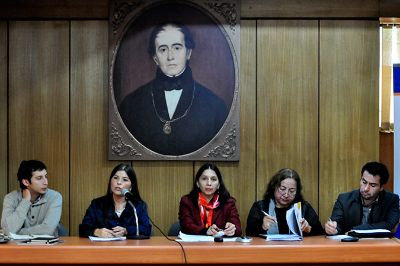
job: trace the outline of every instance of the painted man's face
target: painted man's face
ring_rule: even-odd
[[[160,68],[163,73],[168,76],[176,76],[181,74],[185,70],[187,62],[190,58],[192,49],[187,49],[185,43],[184,38],[184,34],[176,27],[172,25],[166,25],[163,30],[158,33],[155,41],[155,45],[156,49],[155,54],[153,58],[155,62]]]

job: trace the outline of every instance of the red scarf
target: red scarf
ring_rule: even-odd
[[[199,192],[198,197],[198,203],[200,210],[200,217],[202,221],[205,228],[207,228],[212,225],[212,223],[213,209],[217,208],[220,204],[218,200],[219,196],[219,194],[215,194],[209,203],[206,198],[203,196],[201,192]],[[208,214],[207,216],[207,212],[208,210]]]

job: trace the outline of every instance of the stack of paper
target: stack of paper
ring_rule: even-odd
[[[49,240],[54,239],[57,237],[50,235],[33,235],[35,234],[29,235],[20,235],[12,233],[10,233],[10,238],[13,240],[20,241],[36,239],[39,240]]]
[[[16,244],[22,244],[29,245],[36,244],[43,245],[59,243],[59,238],[51,235],[20,235],[12,233],[10,233],[10,237],[18,243]]]
[[[302,237],[298,235],[292,234],[270,234],[272,235],[267,235],[267,241],[298,241],[302,240]]]
[[[110,241],[117,241],[126,240],[126,237],[116,237],[106,238],[91,236],[89,236],[89,239],[92,241],[99,241],[103,242]]]
[[[175,241],[186,242],[214,242],[214,236],[198,235],[193,235],[185,234],[181,232],[179,232],[178,239]],[[223,238],[223,242],[232,242],[236,241],[236,237],[231,237],[233,238],[227,237],[229,238]]]

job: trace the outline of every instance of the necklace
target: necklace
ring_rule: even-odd
[[[122,208],[121,209],[117,209],[114,211],[118,214],[121,214],[125,209],[126,208]]]
[[[159,114],[155,105],[153,90],[153,88],[152,87],[151,94],[152,98],[152,102],[156,115],[161,122],[164,123],[163,128],[163,132],[167,135],[171,134],[172,130],[172,128],[171,123],[172,123],[181,119],[185,117],[188,113],[193,103],[196,86],[195,88],[195,83],[193,80],[193,91],[191,101],[188,107],[185,111],[181,116],[174,119],[166,120],[162,118]]]

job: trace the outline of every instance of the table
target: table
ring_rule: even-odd
[[[297,264],[305,265],[309,264],[316,265],[338,265],[344,263],[364,265],[400,265],[400,242],[396,239],[362,239],[358,242],[352,242],[344,243],[337,240],[328,239],[323,236],[307,237],[303,241],[283,242],[276,241],[268,242],[261,238],[254,238],[251,243],[228,242],[220,243],[209,242],[195,243],[182,243],[186,254],[187,263],[191,265],[214,265],[218,264],[257,265],[268,265]],[[43,264],[52,265],[75,264],[101,264],[164,265],[168,264],[173,265],[186,263],[183,253],[178,243],[157,236],[147,240],[131,240],[108,242],[92,242],[88,239],[76,237],[62,237],[63,243],[54,245],[18,245],[12,241],[5,244],[0,244],[0,264]]]

